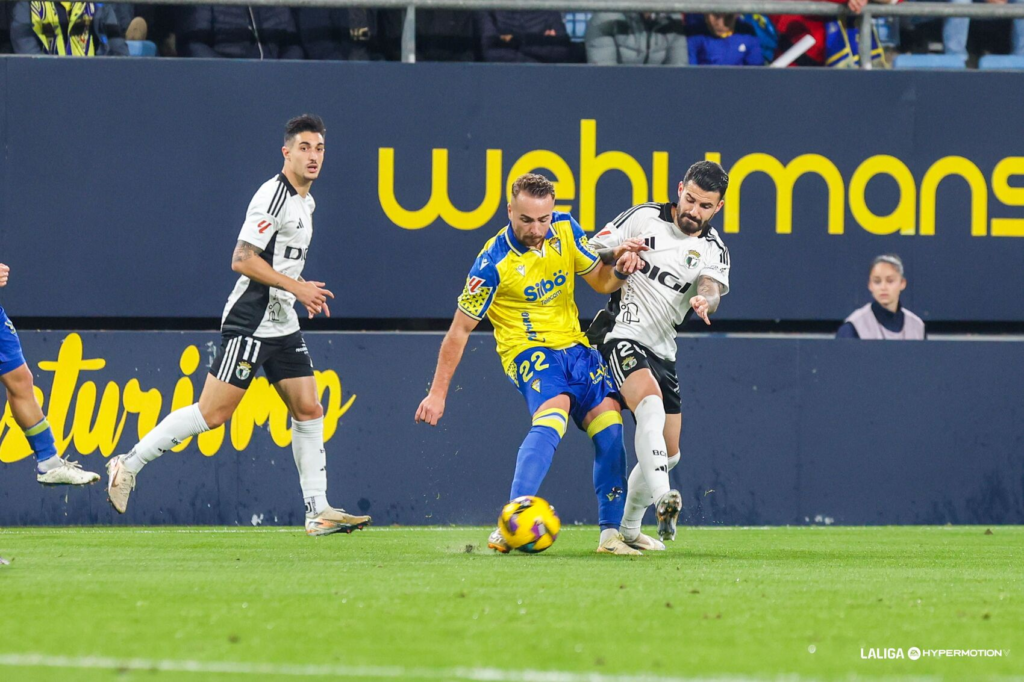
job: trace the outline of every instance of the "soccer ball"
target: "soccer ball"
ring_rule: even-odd
[[[506,504],[502,509],[498,521],[498,526],[501,534],[510,548],[529,553],[542,552],[554,543],[560,530],[561,522],[553,506],[543,499],[535,496],[521,496]]]

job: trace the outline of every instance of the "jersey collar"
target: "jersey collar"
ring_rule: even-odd
[[[513,252],[520,256],[531,250],[520,242],[516,237],[510,223],[506,226],[505,233],[505,238]],[[555,235],[553,227],[550,227],[545,237],[545,245],[547,240],[553,238]],[[539,252],[543,255],[544,249],[544,244]]]
[[[290,182],[283,172],[278,174],[278,178],[285,186],[290,196],[294,196],[297,195],[297,191]]]

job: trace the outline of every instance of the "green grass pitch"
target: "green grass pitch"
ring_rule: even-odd
[[[1024,680],[1024,528],[996,526],[988,534],[985,527],[682,528],[667,552],[632,558],[596,555],[597,529],[570,526],[546,554],[497,556],[485,548],[488,528],[373,528],[360,533],[311,539],[297,529],[175,528],[0,529],[0,555],[14,561],[0,568],[0,681],[115,680],[476,680],[496,682],[638,682],[642,680],[848,680],[853,679]],[[911,646],[926,650],[999,650],[1001,657],[864,658],[872,650],[899,649],[906,656]]]

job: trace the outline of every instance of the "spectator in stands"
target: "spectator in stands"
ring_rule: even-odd
[[[834,21],[834,17],[822,16],[781,15],[776,18],[776,25],[779,35],[779,55],[800,41],[807,34],[815,38],[815,44],[794,63],[800,66],[824,66],[826,58],[826,27],[829,22]],[[850,12],[857,14],[868,4],[869,0],[813,0],[819,2],[830,2],[834,4],[846,5]],[[895,4],[903,0],[870,0],[878,4]]]
[[[737,15],[733,13],[710,13],[705,16],[706,29],[701,34],[692,36],[688,40],[690,64],[708,65],[739,66],[743,65],[760,66],[764,64],[760,43],[752,31],[737,32]]]
[[[966,58],[968,54],[967,46],[970,29],[970,19],[966,17],[948,17],[943,22],[943,49],[945,54],[959,55]],[[1024,27],[1024,22],[1019,20],[1014,22],[1013,54],[1024,54],[1024,45],[1018,37]],[[956,4],[971,4],[973,0],[928,0],[933,1],[944,1]],[[1007,4],[1007,0],[982,0],[990,4]],[[1024,0],[1009,0],[1015,3],[1024,1]]]
[[[589,64],[608,65],[620,64],[633,65],[647,64],[680,66],[689,64],[685,26],[679,18],[659,13],[595,13],[588,23],[585,35],[586,57]]]
[[[80,2],[22,2],[15,5],[12,10],[10,32],[13,49],[17,54],[76,56],[96,56],[100,55],[127,56],[129,51],[112,5]]]
[[[477,31],[480,43],[480,53],[482,61],[499,62],[565,63],[571,61],[572,50],[561,12],[555,11],[484,11],[476,13]]]
[[[303,59],[303,53],[294,19],[290,10],[283,7],[264,7],[198,5],[179,8],[176,34],[178,55],[186,57],[218,58],[283,59]]]
[[[873,302],[853,312],[839,329],[835,338],[856,338],[868,340],[922,340],[926,338],[925,324],[920,317],[900,306],[900,294],[907,286],[902,260],[894,254],[885,254],[874,258],[869,275],[868,288],[874,298]]]
[[[377,14],[375,10],[355,8],[301,8],[296,11],[295,17],[302,44],[307,58],[318,60],[350,60],[367,61],[384,59],[379,44],[379,33],[377,23]]]
[[[467,62],[476,60],[477,41],[475,23],[475,13],[470,11],[442,10],[416,10],[416,61],[445,62]],[[381,35],[381,43],[386,59],[396,61],[401,60],[401,38],[406,10],[379,10],[377,20]]]

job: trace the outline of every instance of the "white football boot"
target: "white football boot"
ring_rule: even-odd
[[[136,483],[136,475],[127,469],[123,462],[126,455],[119,455],[110,459],[106,466],[108,477],[108,500],[118,513],[125,513],[130,493],[134,490]]]
[[[6,565],[10,565],[10,561],[7,560],[2,557],[0,557],[0,566]]]
[[[663,551],[667,548],[664,543],[641,532],[634,540],[625,540],[626,544],[637,550],[646,551]]]
[[[656,505],[656,514],[658,521],[658,533],[662,541],[675,541],[677,521],[682,506],[682,501],[680,493],[675,490],[670,490],[661,496]]]
[[[305,533],[310,536],[322,536],[340,532],[350,534],[356,530],[360,530],[366,526],[371,524],[372,520],[370,516],[360,516],[348,514],[345,510],[328,507],[314,517],[305,520]]]
[[[506,554],[510,552],[510,548],[506,542],[499,529],[496,528],[490,535],[488,539],[488,548],[496,551],[502,554]]]
[[[78,462],[71,462],[61,458],[59,465],[44,473],[37,472],[37,481],[46,486],[67,485],[85,485],[93,483],[100,479],[99,474],[83,470]]]

